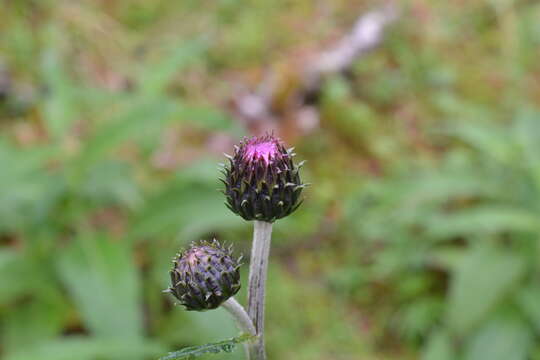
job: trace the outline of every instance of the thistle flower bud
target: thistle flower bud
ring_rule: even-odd
[[[280,140],[268,134],[263,136],[243,140],[235,149],[233,156],[228,156],[229,164],[224,166],[223,173],[226,179],[220,179],[225,183],[226,206],[232,211],[246,220],[257,220],[271,222],[289,215],[297,209],[301,203],[300,196],[302,189],[306,186],[300,181],[299,170],[303,162],[297,165],[293,163],[292,158],[294,156],[293,149],[286,149]]]
[[[165,291],[174,295],[187,310],[203,311],[216,308],[240,290],[240,279],[239,268],[241,264],[240,259],[236,260],[232,256],[232,247],[225,248],[215,239],[212,243],[202,241],[198,244],[194,244],[187,250],[177,255],[173,261],[173,267],[170,272],[172,286]]]

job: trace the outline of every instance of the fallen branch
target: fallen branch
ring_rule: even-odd
[[[398,18],[398,11],[392,3],[377,9],[369,12],[359,17],[351,31],[338,41],[336,46],[315,56],[308,64],[297,71],[297,88],[291,93],[287,111],[292,111],[299,117],[318,117],[318,113],[312,102],[320,90],[324,78],[329,74],[347,72],[357,59],[381,44],[386,27]],[[276,74],[269,74],[256,91],[244,93],[233,100],[235,115],[246,123],[247,127],[256,127],[266,123],[266,128],[271,127],[283,115],[283,111],[277,111],[274,106],[276,97],[280,95],[280,84],[291,79],[279,79]]]

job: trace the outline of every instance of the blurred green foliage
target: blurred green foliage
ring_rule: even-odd
[[[161,290],[167,287],[170,259],[180,247],[193,240],[215,236],[235,243],[239,252],[248,253],[251,227],[225,209],[219,189],[217,162],[247,130],[225,110],[234,88],[259,76],[264,67],[277,61],[287,67],[289,57],[305,44],[317,49],[346,31],[358,15],[377,2],[339,0],[324,2],[278,0],[248,4],[237,1],[23,1],[3,1],[0,17],[0,357],[7,360],[116,359],[153,359],[181,347],[221,340],[238,334],[224,310],[192,314],[174,306]],[[318,127],[294,140],[300,158],[308,159],[303,179],[315,184],[306,191],[306,201],[296,214],[276,223],[268,288],[268,351],[271,359],[342,359],[511,360],[540,359],[540,120],[539,3],[522,0],[448,1],[404,0],[401,20],[393,26],[382,46],[359,60],[348,77],[334,76],[326,80],[318,105],[321,115]],[[221,359],[240,359],[242,353],[220,354]]]

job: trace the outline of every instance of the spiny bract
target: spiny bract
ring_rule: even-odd
[[[292,148],[287,150],[279,139],[270,134],[258,137],[246,138],[236,147],[233,156],[228,156],[229,163],[221,169],[226,179],[220,179],[225,185],[226,206],[232,211],[246,220],[257,220],[271,222],[289,215],[298,208],[301,203],[300,196],[302,190],[306,185],[302,184],[299,174],[299,170],[303,163],[295,164],[291,158],[295,155]]]
[[[216,308],[240,290],[240,279],[239,268],[241,264],[239,259],[234,259],[232,255],[232,246],[227,248],[222,245],[215,239],[212,243],[204,241],[194,244],[188,249],[178,254],[173,261],[173,267],[170,272],[172,285],[166,291],[174,295],[187,310],[202,311]]]

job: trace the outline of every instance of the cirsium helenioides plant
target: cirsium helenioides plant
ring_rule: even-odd
[[[232,156],[226,155],[229,161],[221,170],[224,176],[221,180],[225,186],[223,192],[226,197],[225,205],[233,212],[248,221],[254,221],[254,231],[248,283],[248,303],[247,312],[233,297],[240,287],[238,268],[241,264],[232,257],[231,250],[221,246],[217,241],[195,245],[175,258],[171,276],[171,287],[166,290],[174,295],[187,310],[203,311],[222,306],[231,313],[240,329],[249,336],[232,339],[228,342],[218,343],[169,354],[166,359],[180,359],[188,355],[192,357],[209,351],[229,350],[241,340],[247,342],[245,347],[249,360],[267,360],[264,342],[264,308],[265,288],[273,222],[289,215],[299,207],[302,201],[300,195],[306,185],[301,182],[299,171],[304,162],[297,164],[293,162],[294,148],[287,149],[281,140],[270,134],[257,137],[246,138],[235,148]]]

